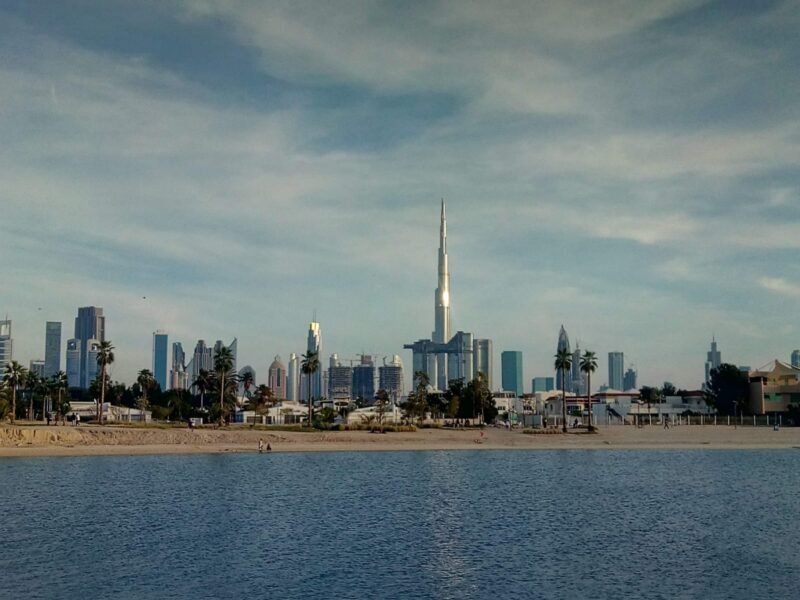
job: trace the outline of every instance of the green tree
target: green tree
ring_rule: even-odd
[[[60,370],[52,376],[50,382],[51,388],[55,394],[56,424],[59,420],[63,421],[66,413],[69,409],[69,400],[65,396],[68,389],[68,379],[66,373]]]
[[[232,380],[233,358],[232,351],[227,347],[223,346],[216,354],[214,361],[214,370],[219,388],[219,408],[220,412],[219,419],[220,426],[224,424],[225,410],[225,405],[224,400],[225,394],[226,380]]]
[[[673,396],[678,395],[676,388],[671,382],[665,381],[662,386],[661,391],[660,398],[661,396],[662,401],[668,396]]]
[[[389,393],[384,389],[380,389],[376,392],[375,399],[375,404],[377,411],[378,424],[382,434],[384,430],[383,424],[386,411],[390,402]]]
[[[418,418],[421,422],[428,410],[428,389],[430,382],[427,374],[422,371],[416,371],[414,376],[415,380],[415,390],[410,394],[404,407],[407,417],[411,419]]]
[[[262,414],[274,406],[274,395],[272,390],[268,385],[262,384],[256,387],[253,399],[255,404],[254,409],[257,413]]]
[[[650,420],[651,404],[660,402],[660,390],[657,388],[649,386],[643,386],[640,390],[640,398],[644,400],[647,405],[648,409],[648,423]]]
[[[41,381],[39,376],[34,372],[29,370],[25,382],[25,387],[28,393],[28,401],[27,420],[34,420],[34,399],[40,390],[41,386]]]
[[[312,386],[312,379],[315,373],[319,370],[320,366],[318,352],[309,350],[307,353],[302,355],[301,368],[301,372],[306,376],[307,388],[308,414],[308,427],[312,426],[313,422],[313,409]]]
[[[147,410],[149,406],[149,401],[148,396],[155,383],[155,379],[152,372],[148,369],[143,369],[139,371],[136,380],[139,386],[141,395],[137,403],[137,408],[143,412]]]
[[[3,379],[6,384],[11,390],[11,410],[10,415],[12,424],[14,423],[16,415],[16,399],[18,388],[24,385],[26,378],[28,374],[28,370],[16,361],[12,361],[6,364]]]
[[[709,405],[716,407],[719,414],[735,416],[746,413],[749,383],[747,376],[739,370],[737,366],[728,363],[724,363],[710,371],[710,381],[705,391],[706,400]]]
[[[99,346],[97,354],[97,363],[101,370],[100,383],[100,399],[97,406],[97,420],[102,425],[102,408],[105,401],[107,373],[107,367],[115,361],[114,351],[114,347],[110,341],[102,341]]]
[[[593,352],[586,349],[580,360],[580,370],[586,374],[587,378],[587,395],[588,417],[588,429],[591,433],[594,429],[592,418],[591,387],[591,375],[597,370],[597,360],[595,352]]]
[[[477,376],[466,385],[463,395],[463,403],[464,407],[469,409],[470,413],[464,416],[474,420],[480,417],[481,422],[492,422],[498,414],[486,377],[481,371]]]
[[[337,415],[333,408],[325,406],[318,413],[316,417],[320,424],[325,424],[325,425],[333,423]]]
[[[567,433],[566,389],[566,384],[567,374],[570,372],[572,364],[572,355],[566,348],[558,351],[554,358],[555,358],[554,365],[556,372],[561,374],[562,402],[562,432]]]
[[[205,395],[209,390],[211,388],[212,378],[211,374],[205,369],[199,369],[197,378],[191,385],[199,392],[200,398],[200,406],[201,410],[204,409],[204,399]]]
[[[175,389],[169,391],[166,395],[167,408],[169,409],[169,415],[179,421],[182,421],[182,415],[186,406],[186,402],[184,396],[184,390],[180,389]]]

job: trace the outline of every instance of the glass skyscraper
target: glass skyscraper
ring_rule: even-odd
[[[168,389],[168,334],[163,331],[159,330],[153,333],[153,347],[152,356],[153,364],[152,368],[154,378],[163,392]]]
[[[714,336],[712,336],[712,341],[710,349],[707,353],[707,359],[705,365],[705,382],[707,386],[710,382],[711,375],[710,377],[711,370],[719,367],[721,363],[721,354],[718,350],[716,341]]]
[[[10,363],[13,359],[13,341],[11,335],[11,320],[0,320],[0,371],[4,370],[6,365]]]
[[[46,325],[45,350],[45,360],[44,375],[49,378],[56,374],[61,368],[61,338],[62,326],[61,322],[52,322],[48,321]]]
[[[79,308],[78,315],[75,320],[75,332],[74,339],[79,340],[80,350],[80,366],[79,387],[87,389],[93,381],[97,366],[93,362],[90,353],[92,343],[105,341],[105,318],[101,307],[88,306]],[[92,355],[96,358],[96,352]]]
[[[493,389],[493,359],[492,339],[475,339],[473,343],[473,370],[475,377],[479,372],[484,374],[490,391]]]
[[[522,352],[518,351],[503,351],[501,355],[502,387],[503,391],[513,391],[518,396],[523,395],[523,375]]]
[[[611,389],[615,390],[622,391],[624,387],[624,353],[616,351],[608,353],[608,384]]]

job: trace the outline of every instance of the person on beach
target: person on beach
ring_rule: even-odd
[[[75,416],[75,425],[76,427],[79,426],[80,422],[80,415],[76,413]]]
[[[267,447],[266,448],[267,452],[271,452],[272,449],[270,443],[267,443]]]
[[[258,451],[259,453],[263,453],[264,446],[263,439],[260,438],[258,444]]]
[[[664,429],[669,429],[669,422],[667,417],[665,415],[664,420]]]

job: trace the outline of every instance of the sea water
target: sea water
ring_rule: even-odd
[[[800,598],[800,450],[637,451],[498,451],[233,454],[9,459],[0,460],[0,599],[43,598],[195,599],[200,598],[719,598]]]

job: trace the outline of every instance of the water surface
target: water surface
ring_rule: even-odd
[[[797,518],[800,487],[800,450],[752,451],[558,451],[313,453],[0,459],[0,500],[4,543],[0,555],[0,598],[181,598],[648,598],[797,598],[797,574],[800,569],[800,522]]]

